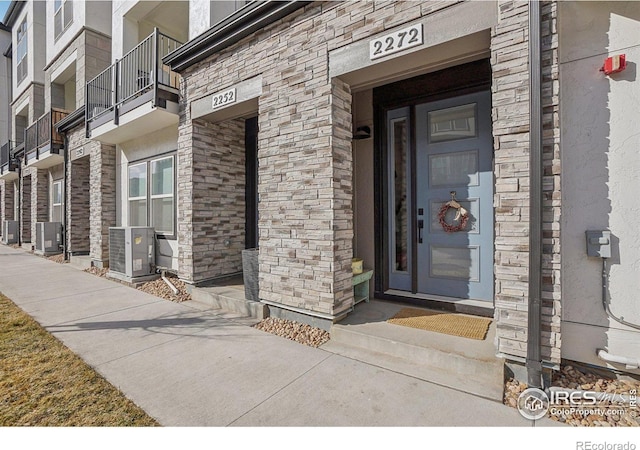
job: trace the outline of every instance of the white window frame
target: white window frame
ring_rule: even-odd
[[[128,200],[127,204],[128,210],[128,222],[129,226],[132,226],[131,221],[132,217],[131,210],[131,201],[137,201],[144,200],[147,202],[146,207],[147,212],[144,224],[138,224],[135,226],[148,226],[149,220],[149,210],[148,197],[149,177],[149,173],[148,164],[146,161],[144,162],[133,163],[129,165],[127,173],[127,194]],[[131,169],[140,166],[144,166],[146,175],[145,182],[145,196],[136,196],[132,197],[130,189],[131,177]]]
[[[19,182],[14,182],[13,187],[14,212],[14,220],[19,221],[20,221],[20,198],[18,194],[19,192]]]
[[[58,39],[69,27],[73,21],[73,0],[54,0],[54,39]]]
[[[171,198],[173,201],[173,213],[172,230],[168,231],[155,230],[157,235],[166,239],[175,239],[177,226],[176,182],[176,158],[175,154],[164,155],[130,163],[127,170],[127,223],[131,227],[131,202],[134,201],[146,200],[146,212],[145,223],[137,226],[148,226],[156,228],[152,222],[153,216],[153,200]],[[173,188],[171,194],[152,194],[153,174],[152,169],[152,164],[164,160],[172,160],[172,166],[173,177],[172,186]],[[131,168],[145,165],[146,181],[146,188],[144,196],[130,197]]]
[[[63,180],[61,179],[59,180],[54,180],[52,183],[51,197],[51,201],[50,218],[51,222],[57,222],[64,223],[64,207],[63,209],[64,201],[64,191]],[[56,207],[59,207],[60,211],[60,220],[56,220],[54,212]],[[60,196],[60,202],[56,202],[55,194],[56,192],[56,187],[57,185],[59,190]]]
[[[28,39],[27,18],[25,17],[17,29],[16,61],[16,76],[18,84],[26,78],[28,70]]]

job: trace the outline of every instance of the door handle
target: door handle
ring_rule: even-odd
[[[424,220],[420,219],[419,221],[418,219],[418,243],[422,243],[423,241],[422,235],[422,231],[424,227]]]

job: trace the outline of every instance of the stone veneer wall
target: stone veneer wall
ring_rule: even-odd
[[[260,295],[263,299],[326,316],[337,316],[352,306],[351,265],[353,228],[352,205],[351,98],[348,86],[328,79],[328,51],[449,5],[445,3],[416,3],[316,2],[261,30],[237,44],[186,70],[183,74],[181,116],[179,136],[179,174],[192,171],[191,137],[190,101],[261,73],[263,80],[263,93],[259,100],[259,183]],[[181,226],[189,228],[188,220],[199,212],[182,203]],[[183,270],[181,276],[191,281],[199,281]],[[188,259],[189,248],[182,255]],[[188,240],[188,229],[183,232]]]
[[[85,146],[85,151],[89,150],[90,158],[90,254],[93,264],[102,267],[108,266],[109,256],[109,227],[116,226],[116,148],[112,145],[102,144],[96,141],[92,141]]]
[[[542,84],[543,130],[543,167],[544,173],[543,186],[543,258],[542,275],[543,279],[542,308],[542,357],[558,364],[561,359],[561,259],[560,237],[561,189],[560,124],[559,99],[559,69],[557,15],[558,2],[544,1],[542,5],[541,19],[542,23]]]
[[[67,224],[66,235],[67,251],[74,253],[89,253],[90,245],[90,157],[86,156],[72,160],[70,158],[67,167],[67,183],[65,191],[65,200],[67,203]]]
[[[495,316],[497,324],[496,344],[499,352],[505,355],[525,358],[527,349],[529,260],[529,123],[528,8],[527,2],[499,1],[499,23],[491,32],[491,58],[493,73],[493,127],[496,188],[494,197],[495,217]],[[542,333],[543,359],[560,363],[559,210],[560,203],[559,163],[557,33],[555,26],[556,4],[545,2],[543,17],[543,50],[544,164],[543,242],[544,246],[543,265]]]
[[[36,242],[35,238],[36,234],[36,222],[48,222],[50,217],[49,210],[49,172],[46,170],[40,170],[33,168],[31,170],[31,219],[31,228],[32,244]]]
[[[185,70],[183,74],[179,153],[180,169],[194,170],[188,166],[195,163],[189,156],[191,124],[189,102],[258,74],[263,77],[263,93],[259,99],[260,298],[313,312],[336,315],[350,306],[350,261],[352,250],[353,219],[351,209],[352,177],[350,143],[345,135],[350,128],[350,96],[348,87],[327,77],[328,51],[453,5],[447,2],[347,2],[338,4],[316,2],[225,50]],[[492,90],[496,188],[494,200],[495,212],[495,317],[497,324],[496,346],[501,354],[517,357],[526,357],[528,290],[529,212],[529,131],[528,2],[498,0],[499,23],[491,31]],[[559,301],[558,193],[557,98],[548,94],[557,91],[555,4],[546,2],[545,7],[545,166],[545,247],[543,323],[544,358],[559,361]],[[191,218],[196,212],[187,209],[181,217]]]
[[[32,198],[31,194],[32,186],[31,177],[32,179],[31,170],[27,171],[23,166],[22,176],[20,179],[21,186],[20,187],[20,227],[21,243],[27,243],[31,242],[31,229],[32,215],[31,204]]]
[[[242,268],[242,251],[245,247],[245,175],[244,120],[236,119],[213,124],[202,120],[193,120],[188,127],[183,127],[179,140],[178,171],[179,215],[178,219],[179,271],[182,277],[190,281],[197,281],[240,272]]]
[[[1,207],[0,216],[0,234],[2,233],[1,228],[1,224],[6,220],[14,220],[14,182],[12,181],[0,180],[0,209]]]

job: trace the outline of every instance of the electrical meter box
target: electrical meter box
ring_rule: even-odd
[[[609,258],[611,257],[611,232],[607,230],[587,230],[586,235],[587,255],[592,257]]]

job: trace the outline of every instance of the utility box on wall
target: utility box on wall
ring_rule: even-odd
[[[611,257],[611,232],[607,230],[590,230],[586,232],[587,255],[592,257],[609,258]]]

